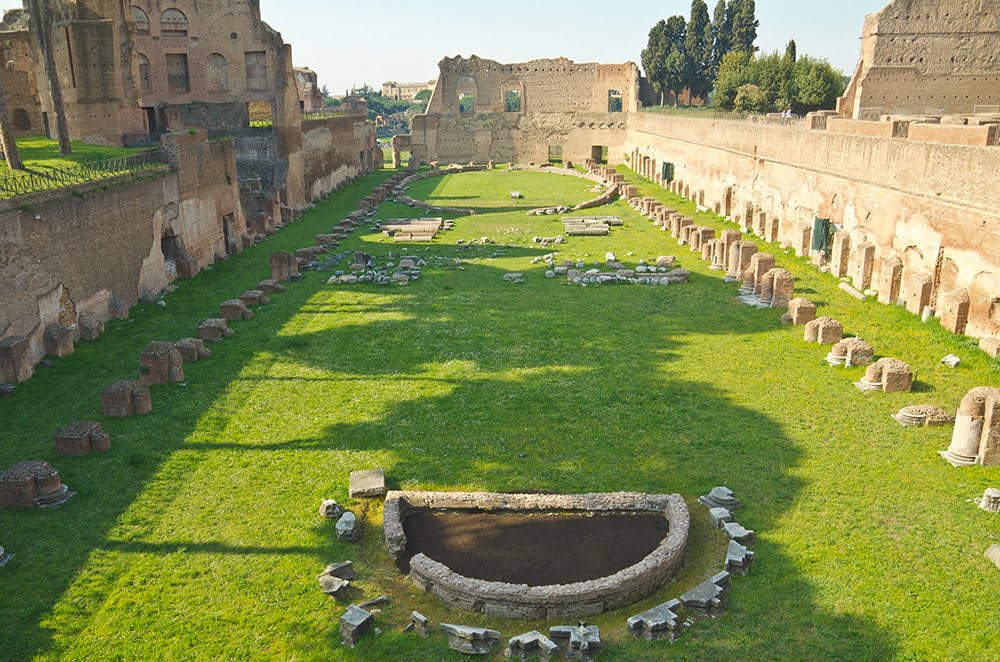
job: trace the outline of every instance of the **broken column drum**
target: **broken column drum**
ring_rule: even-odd
[[[971,466],[981,462],[980,457],[985,438],[987,439],[992,431],[988,428],[987,415],[991,413],[989,425],[994,426],[998,424],[995,410],[1000,406],[1000,389],[988,387],[978,387],[971,390],[963,399],[958,410],[951,444],[946,451],[941,452],[941,456],[955,467]]]
[[[59,471],[48,462],[38,461],[26,461],[14,465],[0,475],[0,508],[24,508],[39,507],[48,508],[60,506],[68,501],[73,495],[61,481]]]

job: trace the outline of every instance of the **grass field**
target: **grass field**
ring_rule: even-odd
[[[73,167],[82,163],[128,156],[148,150],[150,148],[131,148],[90,145],[74,141],[72,145],[73,153],[69,155],[63,155],[59,153],[58,142],[41,136],[22,138],[17,140],[22,159],[29,170],[41,171]],[[0,159],[0,177],[19,173],[10,171],[4,162]]]
[[[210,361],[187,366],[187,385],[153,388],[154,414],[129,421],[104,421],[115,446],[108,456],[56,459],[51,441],[58,426],[78,418],[98,420],[101,388],[137,372],[139,351],[150,340],[187,337],[223,302],[267,276],[269,252],[312,244],[312,236],[328,230],[389,173],[374,174],[324,202],[276,237],[186,283],[159,305],[146,306],[19,388],[15,398],[0,401],[0,467],[28,458],[53,460],[77,497],[56,511],[0,512],[0,542],[16,556],[0,574],[0,657],[7,659],[135,659],[460,660],[438,633],[427,641],[399,632],[415,608],[433,620],[496,627],[507,637],[556,623],[502,621],[447,609],[397,574],[381,542],[381,504],[347,499],[349,471],[384,465],[394,488],[427,489],[679,492],[691,506],[694,527],[687,562],[678,580],[633,608],[595,618],[608,645],[605,660],[808,659],[995,659],[1000,626],[996,618],[997,572],[981,554],[1000,539],[996,519],[968,502],[997,481],[997,470],[951,468],[935,454],[949,442],[949,429],[902,429],[888,416],[906,404],[929,403],[953,409],[969,387],[1000,383],[1000,370],[969,342],[895,308],[853,300],[801,260],[777,250],[780,263],[799,276],[798,289],[885,355],[907,360],[919,374],[915,394],[863,395],[852,386],[862,370],[830,368],[822,361],[828,348],[803,343],[801,329],[781,326],[779,311],[748,309],[708,266],[619,201],[609,210],[627,221],[608,238],[572,238],[560,256],[595,262],[611,249],[626,263],[673,253],[692,274],[690,285],[581,287],[545,279],[531,237],[559,234],[559,217],[526,217],[527,208],[588,200],[589,182],[550,174],[498,171],[422,181],[410,190],[416,198],[479,210],[418,254],[460,257],[463,268],[430,269],[409,287],[326,286],[327,274],[310,273],[236,330]],[[739,520],[758,532],[757,564],[748,576],[735,578],[726,615],[691,627],[677,643],[632,641],[625,635],[625,618],[698,584],[723,566],[724,543],[695,499],[716,485],[729,485],[747,505]],[[328,562],[353,559],[363,575],[355,600],[388,594],[392,603],[375,617],[379,629],[351,651],[340,646],[336,623],[345,606],[321,594],[315,579]],[[336,543],[332,524],[316,515],[323,497],[352,505],[365,522],[360,546]],[[401,248],[361,231],[342,247],[384,255]],[[630,175],[642,190],[693,214],[692,205]],[[457,241],[483,237],[518,247],[457,247]],[[938,364],[951,351],[964,358],[957,371]],[[502,273],[524,271],[525,285],[504,284]],[[409,209],[386,204],[382,215],[400,217]],[[723,226],[719,218],[699,213],[699,222]],[[511,189],[526,193],[526,200],[509,200]]]

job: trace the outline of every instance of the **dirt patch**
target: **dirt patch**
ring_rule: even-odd
[[[403,523],[407,541],[406,553],[398,558],[401,572],[409,573],[409,559],[420,552],[466,577],[491,581],[538,586],[575,583],[612,575],[641,561],[658,547],[667,534],[667,523],[664,517],[652,514],[619,514],[597,515],[562,514],[524,514],[473,512],[425,512],[410,514]]]

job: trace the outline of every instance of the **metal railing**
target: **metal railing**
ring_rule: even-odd
[[[0,198],[6,199],[39,191],[55,189],[92,181],[96,181],[130,173],[137,173],[168,164],[165,154],[158,149],[128,156],[83,163],[65,168],[39,169],[12,172],[0,177]]]

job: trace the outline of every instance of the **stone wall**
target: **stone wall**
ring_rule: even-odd
[[[840,232],[834,237],[832,256],[812,252],[813,259],[840,276],[854,275],[858,288],[877,290],[881,302],[900,302],[917,315],[927,306],[943,311],[948,297],[968,293],[971,303],[967,327],[953,330],[979,337],[1000,337],[1000,191],[994,183],[1000,168],[1000,148],[935,143],[734,121],[693,119],[643,113],[630,115],[627,144],[628,164],[639,172],[763,234],[767,232],[802,255],[809,255],[814,217],[828,218]],[[663,181],[664,163],[673,165],[674,182]]]
[[[880,115],[901,114],[971,114],[980,106],[992,106],[994,113],[1000,109],[1000,0],[894,0],[882,12],[866,17],[862,40],[861,60],[838,109],[842,114],[856,118],[877,119]]]
[[[530,513],[555,512],[650,512],[663,514],[668,523],[668,532],[658,548],[637,564],[607,577],[565,585],[527,586],[472,579],[457,574],[444,565],[422,554],[414,556],[410,562],[410,577],[421,588],[434,594],[450,605],[505,618],[573,618],[599,614],[637,601],[654,592],[672,578],[682,563],[689,535],[690,517],[685,501],[678,495],[628,494],[544,495],[428,492],[389,492],[384,513],[384,530],[387,547],[395,558],[404,552],[406,544],[403,522],[409,513],[419,510],[463,510]]]
[[[468,58],[447,58],[440,63],[440,75],[426,113],[413,118],[409,145],[415,157],[422,160],[463,163],[495,161],[546,162],[553,158],[583,162],[605,147],[623,143],[626,114],[638,109],[639,79],[638,67],[632,62],[616,65],[578,64],[566,59],[537,60],[518,64],[505,64],[472,56]],[[459,100],[464,97],[474,99],[463,111]],[[516,106],[507,102],[512,93],[518,100]]]
[[[383,154],[376,140],[374,126],[364,115],[305,120],[302,127],[303,137],[302,151],[304,162],[305,193],[308,201],[314,201],[337,189],[357,176],[382,166]]]
[[[94,184],[40,193],[0,203],[0,337],[27,336],[36,360],[43,356],[42,334],[50,323],[72,328],[80,313],[91,313],[106,321],[112,314],[112,300],[119,300],[128,306],[156,297],[177,276],[193,276],[199,269],[212,263],[218,254],[241,250],[246,224],[240,208],[233,146],[230,141],[209,142],[203,131],[165,136],[165,147],[173,164],[141,177],[101,182],[97,191]],[[13,378],[8,375],[0,375],[0,381]]]

